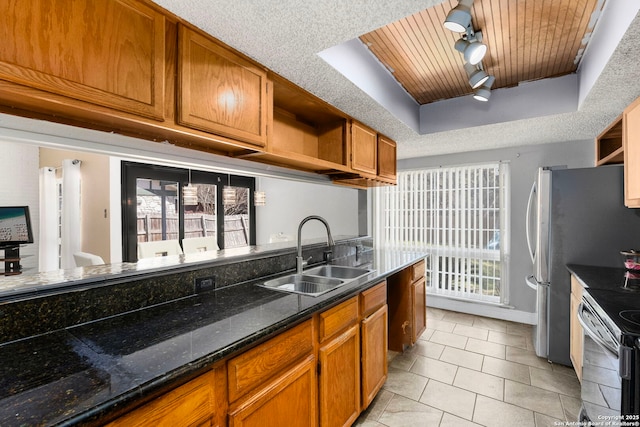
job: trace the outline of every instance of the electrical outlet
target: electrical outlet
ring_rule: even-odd
[[[215,278],[214,276],[210,276],[208,277],[196,278],[195,281],[195,292],[198,293],[206,291],[213,290],[215,287]]]

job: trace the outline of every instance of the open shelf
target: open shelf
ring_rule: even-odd
[[[620,116],[596,138],[596,165],[599,166],[609,164],[619,164],[624,162],[624,157],[623,138],[622,131],[623,127],[622,116]]]
[[[349,156],[348,135],[348,117],[330,105],[279,76],[270,74],[273,99],[273,122],[265,152],[240,154],[238,157],[246,158],[318,173],[345,172],[349,171],[348,160]]]

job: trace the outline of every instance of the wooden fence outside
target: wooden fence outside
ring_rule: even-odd
[[[231,216],[225,216],[225,248],[240,247],[249,245],[249,215],[233,215]],[[185,238],[216,236],[217,222],[215,215],[201,214],[189,215],[185,215]],[[148,214],[137,218],[137,242],[143,242],[163,240],[162,225],[162,217],[159,215],[150,215]],[[177,240],[178,236],[179,226],[177,217],[170,218],[166,218],[166,235],[165,240]]]

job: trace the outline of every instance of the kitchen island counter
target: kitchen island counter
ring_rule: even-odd
[[[243,351],[282,332],[319,312],[337,304],[376,284],[381,280],[425,257],[427,253],[375,248],[364,259],[373,272],[342,287],[318,297],[312,297],[275,291],[256,286],[263,278],[234,285],[107,318],[0,345],[0,394],[0,425],[99,425],[148,400],[191,379],[207,370],[216,362]],[[342,265],[363,265],[363,259],[356,261],[354,256],[334,261]]]

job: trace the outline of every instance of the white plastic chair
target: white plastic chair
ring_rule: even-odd
[[[105,264],[103,258],[97,255],[89,253],[83,252],[77,252],[73,254],[73,255],[76,266],[80,267]]]
[[[138,242],[138,259],[162,256],[176,255],[183,254],[183,252],[178,240],[163,240],[159,241],[143,242]]]
[[[201,252],[210,251],[217,251],[219,248],[217,244],[217,238],[213,236],[206,237],[201,237],[187,238],[182,240],[182,244],[183,250],[185,254]]]

